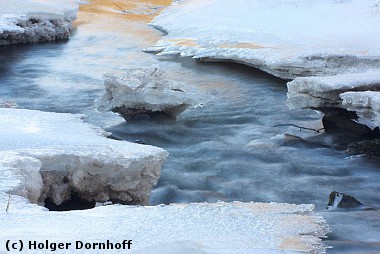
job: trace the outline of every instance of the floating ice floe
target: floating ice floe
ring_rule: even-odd
[[[185,0],[176,3],[164,10],[151,24],[168,33],[154,46],[145,50],[162,54],[178,54],[203,59],[240,62],[258,68],[281,78],[290,79],[301,76],[321,76],[352,72],[361,72],[374,68],[380,68],[380,25],[380,11],[374,0],[333,1],[329,0],[314,1],[304,0],[270,0],[266,1],[256,0],[206,0],[201,2],[196,0]]]
[[[196,107],[201,106],[206,102],[212,99],[212,96],[202,91],[195,87],[181,83],[167,80],[164,72],[158,68],[137,68],[128,70],[123,73],[109,73],[104,75],[104,83],[106,92],[101,99],[96,101],[95,103],[100,111],[110,111],[118,113],[127,120],[131,119],[138,115],[146,115],[151,116],[158,112],[164,113],[170,117],[175,118],[189,107]]]
[[[0,108],[0,168],[0,196],[4,197],[5,193],[15,194],[28,198],[31,202],[43,205],[46,199],[58,205],[70,200],[73,195],[86,202],[103,202],[108,200],[128,204],[148,204],[151,190],[156,183],[160,175],[160,169],[167,155],[163,149],[121,141],[112,140],[105,137],[107,133],[96,127],[82,122],[83,115],[78,115],[51,113],[29,110]]]
[[[3,45],[19,43],[29,43],[41,41],[50,41],[62,39],[66,39],[70,36],[71,22],[76,19],[76,15],[78,10],[78,4],[76,4],[74,0],[49,0],[45,1],[35,0],[0,0],[0,45]]]

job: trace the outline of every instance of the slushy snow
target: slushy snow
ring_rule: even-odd
[[[112,111],[118,113],[127,120],[141,114],[145,114],[150,115],[156,112],[162,112],[175,119],[181,113],[188,108],[201,106],[206,102],[212,99],[212,96],[190,85],[168,80],[162,70],[157,67],[151,68],[143,68],[129,69],[122,73],[109,73],[104,75],[105,93],[100,100],[96,101],[95,103],[100,111]]]
[[[74,0],[31,0],[0,0],[0,45],[3,45],[19,43],[28,43],[42,41],[49,41],[61,39],[66,39],[70,36],[71,22],[75,20],[78,9],[78,4],[76,4]]]
[[[163,149],[126,142],[113,140],[106,138],[107,133],[99,128],[83,122],[83,115],[78,115],[51,113],[29,110],[0,108],[0,131],[1,135],[0,152],[0,162],[2,169],[0,176],[0,196],[4,196],[5,192],[22,196],[28,198],[32,203],[43,204],[46,198],[58,205],[70,199],[73,192],[83,200],[90,202],[104,202],[110,200],[117,202],[129,204],[148,204],[151,190],[156,183],[160,175],[160,169],[167,155]]]

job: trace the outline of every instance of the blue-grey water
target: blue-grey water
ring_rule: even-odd
[[[380,183],[380,163],[378,159],[363,157],[349,157],[344,151],[332,148],[333,139],[314,132],[287,126],[273,127],[280,124],[293,124],[317,129],[321,128],[320,115],[310,110],[289,110],[286,106],[286,82],[250,68],[235,64],[201,63],[188,58],[156,56],[144,53],[140,50],[153,44],[163,35],[142,21],[125,18],[121,15],[92,14],[80,16],[70,40],[63,42],[5,46],[0,48],[0,98],[15,101],[22,108],[56,112],[82,113],[88,116],[87,121],[105,128],[117,138],[158,146],[167,150],[170,154],[162,170],[162,175],[151,196],[151,204],[179,202],[209,202],[238,200],[243,201],[300,203],[311,203],[316,205],[316,210],[327,219],[332,231],[325,243],[335,246],[327,253],[380,253]],[[103,94],[103,73],[159,64],[171,79],[188,83],[211,93],[216,98],[202,107],[185,111],[176,121],[142,119],[127,123],[120,117],[114,114],[105,114],[94,111],[93,101]],[[329,211],[325,209],[330,191],[340,191],[354,196],[373,210]],[[303,140],[289,135],[300,136]]]

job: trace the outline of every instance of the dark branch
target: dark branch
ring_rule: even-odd
[[[112,1],[114,5],[115,5],[124,13],[128,13],[120,7],[115,1]]]
[[[293,124],[281,124],[273,126],[275,127],[288,126],[292,126],[300,129],[301,132],[302,129],[307,130],[314,131],[318,133],[320,133],[321,130],[324,130],[324,128],[316,129],[304,127]]]

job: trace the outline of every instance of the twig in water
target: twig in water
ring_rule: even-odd
[[[9,193],[9,197],[6,209],[6,212],[8,212],[10,204],[10,199],[11,195]]]
[[[148,1],[145,1],[147,8],[148,6],[149,15],[153,13],[150,6],[149,7]]]
[[[292,126],[300,129],[300,132],[303,128],[305,130],[309,130],[314,131],[318,133],[320,133],[321,130],[324,130],[324,128],[316,129],[304,127],[293,124],[280,124],[278,125],[273,126],[275,127],[288,126]]]
[[[127,14],[127,12],[120,7],[115,1],[112,1],[112,3],[118,7],[122,12],[123,13]]]

